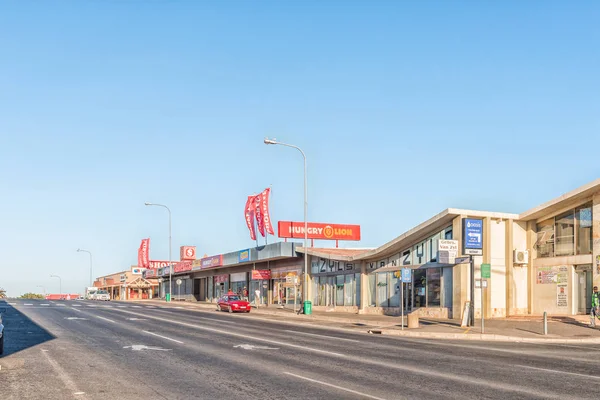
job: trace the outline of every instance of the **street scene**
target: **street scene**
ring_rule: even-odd
[[[600,51],[600,1],[530,1],[248,0],[6,0],[0,2],[0,388],[0,400],[375,399],[597,399],[600,344],[600,171],[594,149],[600,148]]]

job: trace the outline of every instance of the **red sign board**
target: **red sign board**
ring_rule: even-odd
[[[195,260],[196,258],[196,247],[194,246],[181,246],[180,251],[180,260],[184,261],[185,260]]]
[[[162,261],[150,260],[149,263],[149,269],[157,269],[167,267],[171,264],[173,264],[168,261]]]
[[[338,240],[359,241],[361,237],[360,234],[360,225],[337,224],[315,223],[309,222],[307,225],[307,235],[308,239],[332,240]],[[283,238],[304,238],[304,222],[278,221],[278,237]]]
[[[191,271],[192,269],[192,261],[181,261],[175,264],[173,269],[174,273],[184,272],[187,271]]]
[[[229,277],[229,275],[228,274],[224,274],[222,275],[218,275],[214,276],[214,283],[224,283],[228,281]]]
[[[252,280],[267,280],[271,279],[271,271],[269,270],[252,270]]]

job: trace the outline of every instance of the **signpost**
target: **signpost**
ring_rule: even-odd
[[[177,279],[176,283],[178,287],[178,298],[179,302],[181,300],[180,293],[180,287],[182,283],[182,280],[181,279]]]
[[[487,288],[487,279],[491,278],[491,265],[487,263],[483,263],[481,266],[481,323],[481,333],[484,334],[484,292],[483,288]]]
[[[401,330],[405,329],[404,328],[404,295],[403,291],[404,283],[411,283],[412,281],[412,270],[409,268],[404,268],[402,269],[401,278],[401,300],[400,298],[401,303],[401,307],[402,323]]]
[[[469,318],[469,326],[474,326],[474,304],[475,282],[474,272],[475,272],[473,256],[478,255],[483,255],[483,219],[464,218],[463,221],[463,254],[470,255],[470,277],[471,281],[470,296],[470,306],[471,306]]]

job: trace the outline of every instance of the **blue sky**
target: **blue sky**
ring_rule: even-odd
[[[145,200],[169,205],[173,213],[173,254],[183,245],[197,245],[199,255],[223,253],[252,246],[242,213],[247,195],[273,185],[271,216],[274,220],[302,220],[302,160],[295,150],[262,144],[265,135],[298,145],[307,153],[309,173],[309,220],[362,225],[362,242],[341,244],[347,247],[379,246],[448,207],[521,212],[599,177],[597,150],[600,146],[600,6],[597,2],[301,1],[174,1],[144,0],[4,1],[0,11],[0,245],[2,249],[0,285],[12,296],[29,291],[58,291],[58,283],[48,275],[62,275],[63,291],[81,292],[89,278],[88,255],[76,252],[78,246],[94,252],[94,276],[120,271],[136,263],[140,239],[151,236],[151,259],[166,259],[168,254],[167,215],[164,209],[143,206]]]

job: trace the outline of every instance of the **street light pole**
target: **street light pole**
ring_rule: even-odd
[[[51,278],[58,278],[59,280],[59,287],[60,295],[62,295],[62,280],[60,276],[56,275],[50,275]]]
[[[89,254],[90,258],[90,287],[92,287],[93,282],[92,265],[92,254],[90,251],[82,249],[77,249],[77,252],[85,252]]]
[[[167,209],[169,217],[169,296],[172,297],[172,269],[173,271],[172,264],[172,247],[171,224],[171,210],[165,205],[146,202],[145,205],[148,206],[157,206],[162,207]]]
[[[264,138],[264,143],[268,145],[271,144],[276,145],[280,145],[293,148],[299,151],[302,155],[304,163],[304,249],[305,253],[304,258],[304,269],[303,298],[303,302],[307,300],[308,286],[308,256],[307,247],[308,243],[307,224],[307,210],[308,206],[307,197],[307,164],[306,155],[300,147],[293,145],[279,142],[275,139]]]

